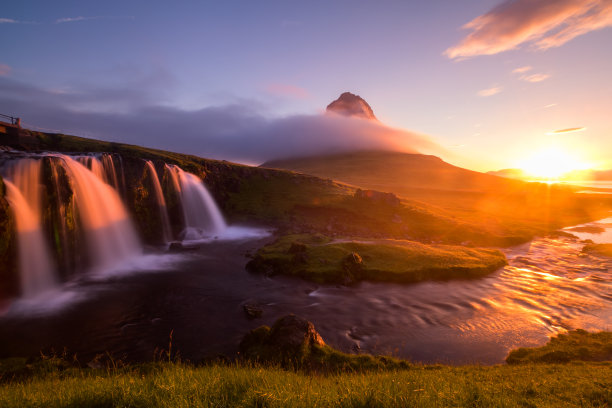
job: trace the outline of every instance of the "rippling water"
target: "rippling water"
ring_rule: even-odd
[[[173,332],[173,348],[179,349],[184,358],[195,360],[218,353],[233,355],[241,338],[246,331],[262,324],[270,324],[285,313],[296,313],[312,321],[328,343],[345,351],[391,354],[416,361],[454,363],[501,363],[511,348],[544,344],[551,335],[566,329],[612,330],[612,259],[582,253],[582,239],[612,242],[612,218],[587,225],[598,226],[605,231],[599,234],[577,233],[580,239],[563,238],[539,238],[527,244],[505,250],[509,262],[508,266],[483,279],[466,281],[430,282],[408,285],[365,282],[353,287],[321,285],[284,277],[269,278],[246,273],[244,252],[262,245],[262,240],[253,239],[236,242],[206,243],[200,251],[183,255],[179,263],[163,271],[74,284],[70,290],[79,292],[78,302],[45,316],[10,313],[0,319],[0,355],[31,354],[43,349],[65,347],[86,356],[108,350],[119,357],[137,360],[150,359],[155,350],[167,346],[169,332]],[[256,303],[264,309],[263,319],[248,320],[241,307],[246,303]]]

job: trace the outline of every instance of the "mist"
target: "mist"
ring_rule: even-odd
[[[391,150],[415,153],[441,154],[445,151],[427,136],[404,130],[392,128],[378,122],[323,113],[272,118],[267,117],[256,101],[244,101],[222,106],[211,106],[196,110],[186,110],[174,107],[150,104],[146,91],[130,90],[92,90],[75,93],[50,91],[15,82],[5,78],[0,80],[0,113],[21,117],[24,127],[49,132],[70,134],[104,140],[140,145],[206,157],[255,164],[274,159],[361,150]]]

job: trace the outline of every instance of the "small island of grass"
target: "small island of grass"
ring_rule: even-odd
[[[584,246],[582,251],[586,253],[590,253],[598,255],[604,255],[602,256],[612,257],[612,244],[588,244]]]
[[[447,245],[428,245],[412,241],[396,240],[384,240],[372,242],[333,241],[329,238],[321,235],[286,235],[259,249],[247,266],[250,271],[272,275],[280,274],[298,277],[320,283],[334,283],[349,284],[361,281],[375,281],[405,283],[414,283],[429,280],[467,279],[482,277],[508,264],[504,255],[500,250]]]

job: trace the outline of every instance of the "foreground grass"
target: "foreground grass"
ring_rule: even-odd
[[[350,283],[362,280],[409,283],[431,280],[462,279],[482,277],[498,269],[506,264],[506,258],[499,250],[446,245],[429,245],[411,241],[398,241],[390,240],[371,243],[347,242],[332,242],[329,238],[319,235],[287,235],[260,249],[248,266],[252,271],[273,274],[282,274],[295,276],[322,283]]]
[[[598,407],[612,405],[612,365],[605,363],[580,363],[564,365],[539,365],[483,367],[473,366],[458,367],[418,366],[409,369],[326,375],[315,375],[269,367],[224,366],[220,365],[197,367],[176,363],[158,363],[115,370],[88,370],[72,369],[49,372],[24,381],[12,381],[0,385],[0,406],[23,407],[114,407],[296,407],[331,406],[364,407],[372,406],[389,407],[409,406],[436,407],[552,407],[567,406]]]

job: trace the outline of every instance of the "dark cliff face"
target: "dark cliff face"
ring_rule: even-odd
[[[0,300],[6,297],[14,295],[18,292],[18,279],[14,272],[16,268],[16,263],[17,249],[15,237],[15,229],[16,231],[15,221],[5,197],[5,187],[2,179],[0,176],[0,283]]]
[[[326,107],[327,112],[331,112],[346,116],[357,117],[370,120],[377,120],[370,105],[365,100],[359,96],[345,91],[341,96]]]

